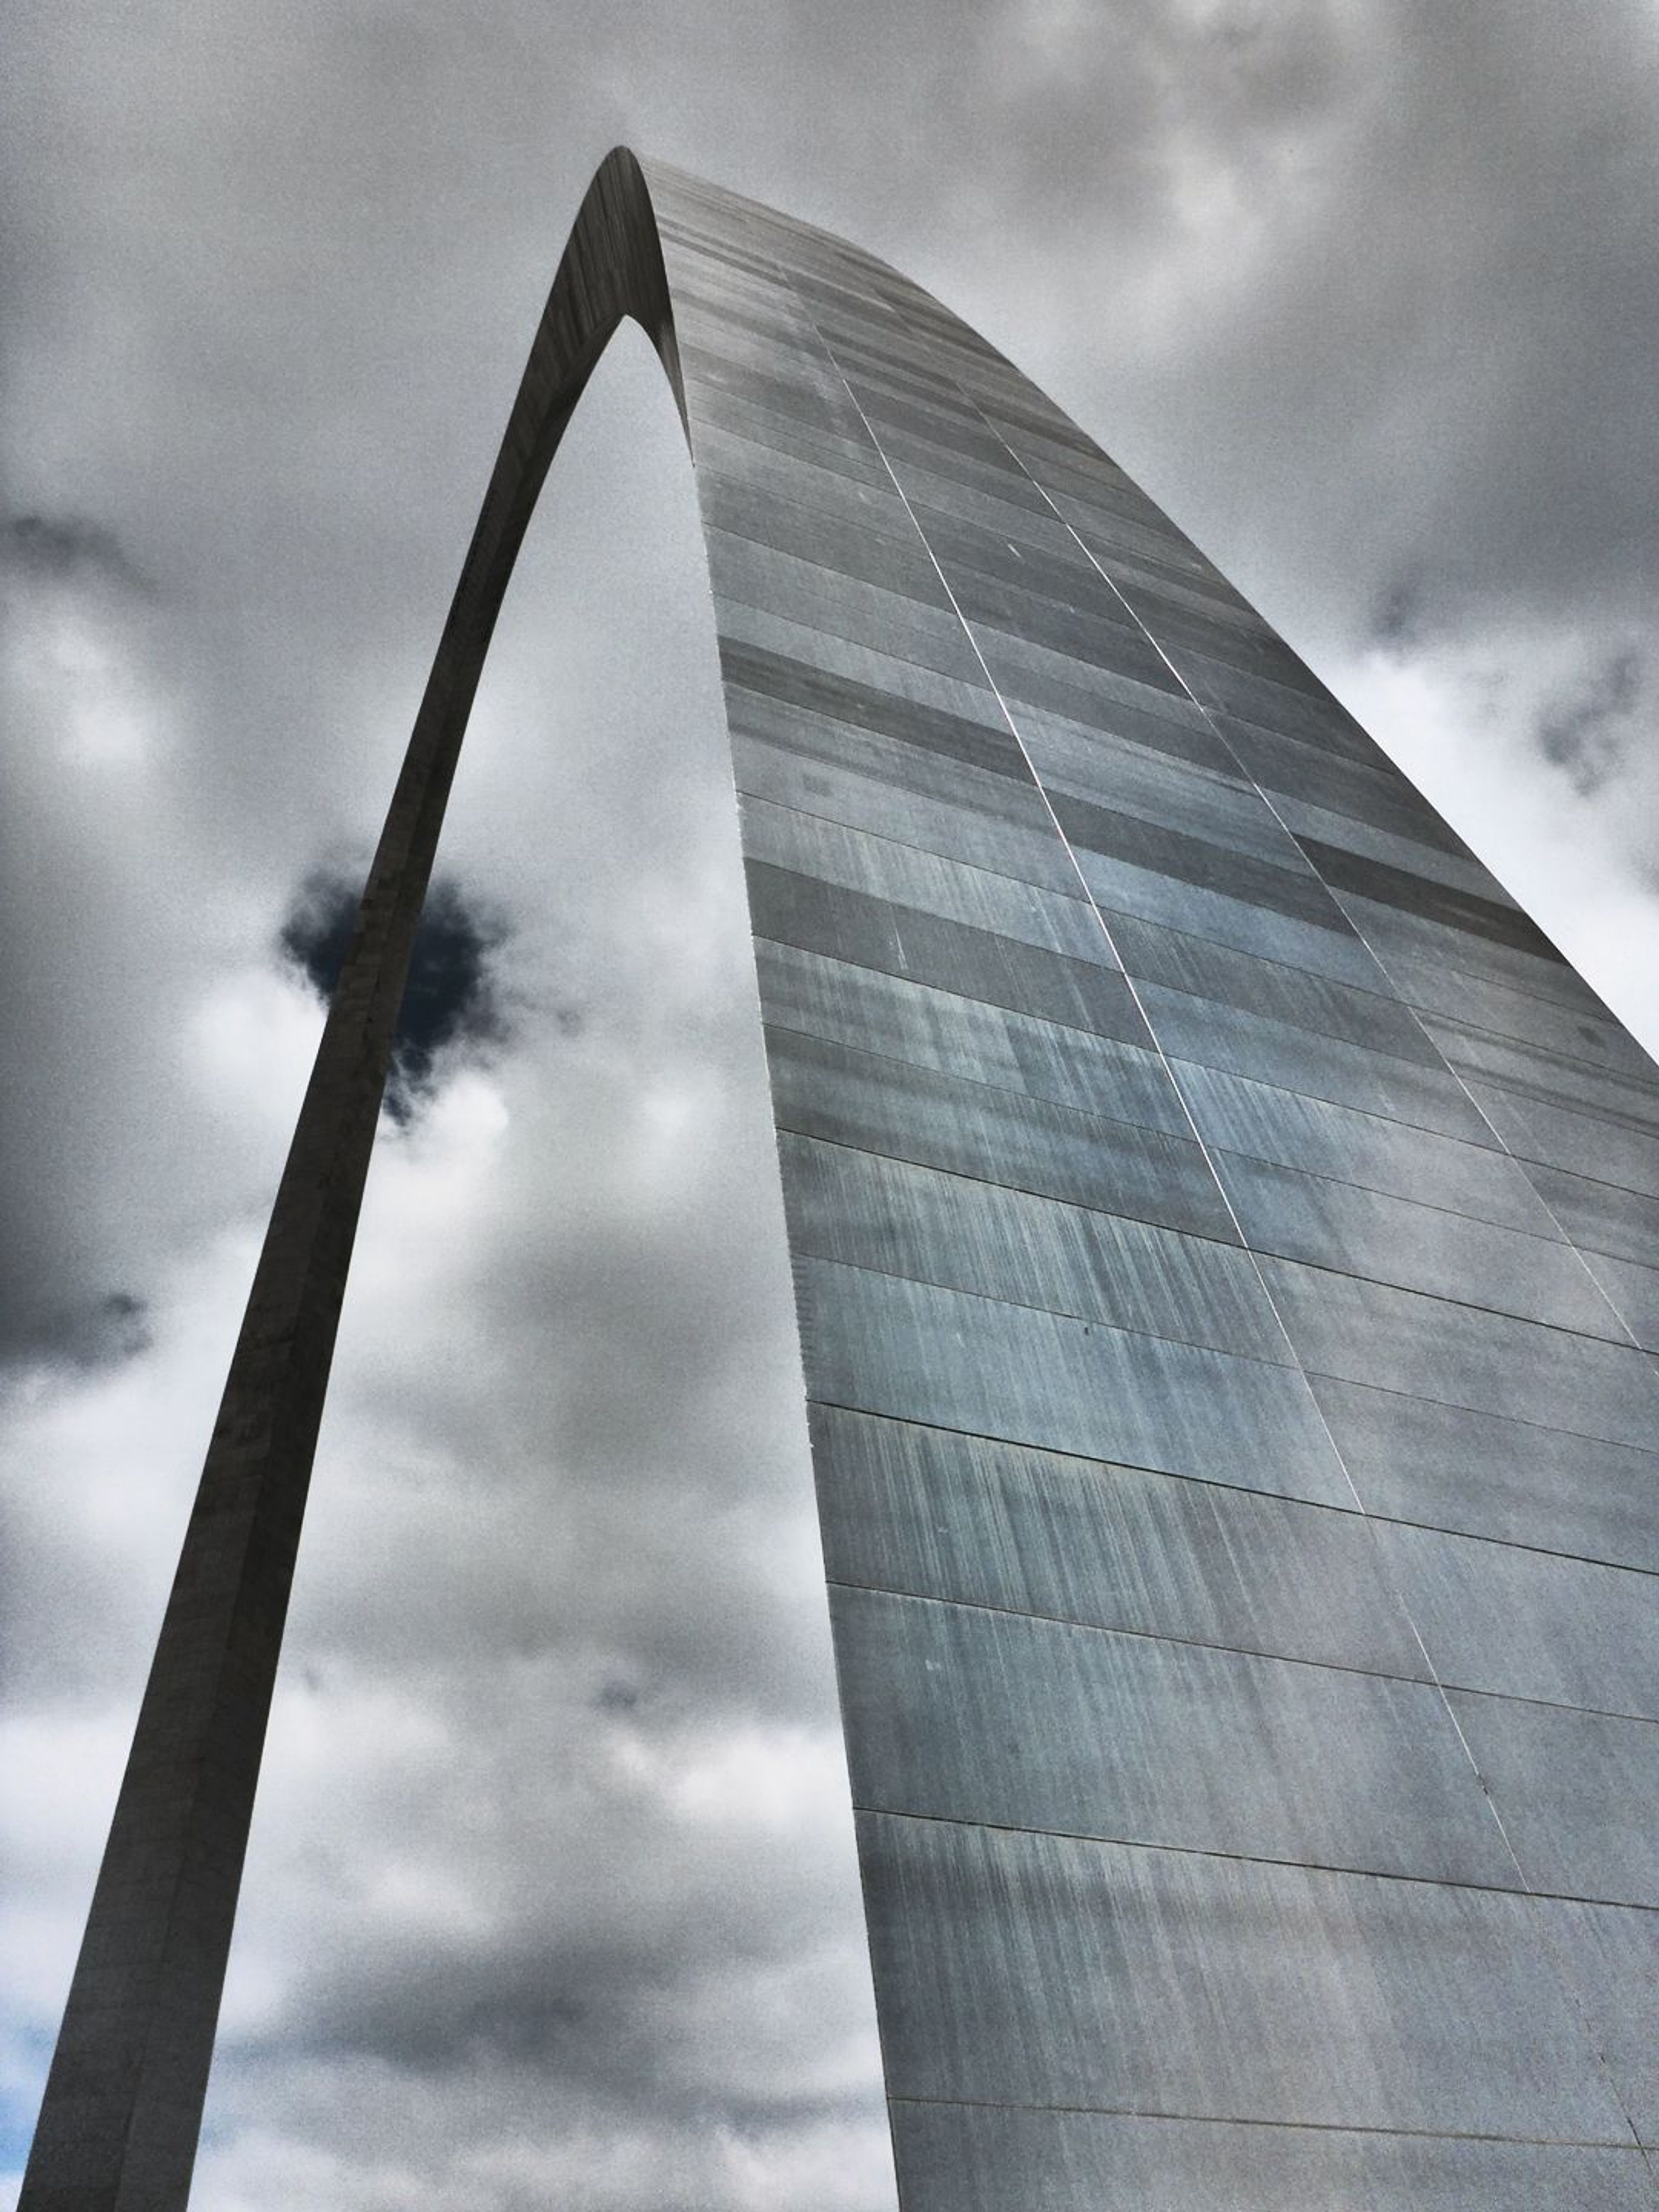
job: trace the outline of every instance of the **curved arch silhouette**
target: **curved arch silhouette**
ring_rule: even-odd
[[[1078,2174],[1109,2175],[1129,2202],[1174,2160],[1194,2210],[1226,2202],[1227,2127],[1267,2121],[1262,2202],[1333,2201],[1343,2145],[1364,2143],[1370,2196],[1399,2203],[1503,2144],[1508,2199],[1542,2202],[1539,2141],[1632,2149],[1596,2043],[1619,2033],[1494,1895],[1540,1886],[1492,1813],[1478,1741],[1442,1689],[1455,1626],[1377,1535],[1373,1512],[1463,1541],[1627,1559],[1638,1472],[1652,1533],[1651,1377],[1594,1263],[1595,1210],[1559,1170],[1643,1185],[1626,1109],[1651,1071],[1559,957],[1284,645],[1091,441],[988,344],[903,276],[840,240],[617,149],[598,170],[558,268],[433,665],[278,1190],[140,1715],[21,2194],[25,2212],[182,2205],[187,2195],[254,1789],[336,1327],[411,945],[471,702],[520,544],[566,424],[618,321],[636,319],[664,362],[697,465],[748,862],[901,2191],[912,2212],[988,2201],[1073,2205]],[[1551,1121],[1503,1060],[1573,1066],[1587,1036],[1626,1089]],[[1299,1982],[1250,1947],[1253,1925],[1302,1946]],[[1411,1963],[1440,1945],[1460,1961],[1456,1991]],[[1539,1517],[1540,1437],[1567,1501]],[[1416,1823],[1372,1817],[1379,1768]],[[1504,2101],[1530,2069],[1534,2107]]]
[[[459,753],[493,630],[542,483],[589,378],[621,319],[632,315],[652,340],[687,420],[666,278],[647,186],[635,156],[620,148],[605,158],[584,200],[542,315],[424,692],[282,1175],[142,1706],[37,2128],[21,2203],[33,2208],[183,2204],[188,2193],[252,1809],[310,1474],[357,1219],[412,948]]]

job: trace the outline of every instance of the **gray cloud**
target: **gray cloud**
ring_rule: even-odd
[[[1429,586],[1422,568],[1415,565],[1399,572],[1383,583],[1373,606],[1370,623],[1370,636],[1379,645],[1390,650],[1408,647],[1419,640],[1429,601]]]
[[[91,574],[136,590],[145,589],[144,580],[129,559],[115,534],[97,522],[73,516],[21,514],[0,518],[0,568],[10,568],[30,577],[53,579]]]
[[[1618,770],[1636,732],[1631,724],[1644,693],[1645,660],[1640,650],[1626,647],[1607,659],[1587,684],[1569,697],[1554,699],[1543,710],[1535,726],[1535,740],[1549,762],[1565,771],[1578,791],[1586,797],[1598,791]]]
[[[95,1365],[134,1357],[147,1349],[150,1341],[145,1325],[145,1300],[126,1291],[114,1290],[81,1305],[55,1309],[15,1309],[15,1326],[11,1345],[12,1355],[64,1361],[76,1366]]]

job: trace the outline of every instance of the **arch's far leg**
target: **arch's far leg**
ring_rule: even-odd
[[[594,364],[623,313],[643,322],[675,375],[660,254],[644,184],[632,156],[619,149],[598,172],[560,266],[468,556],[375,858],[276,1197],[152,1665],[25,2176],[19,2212],[170,2212],[187,2200],[246,1844],[311,1469],[361,1201],[411,948],[462,735],[497,611],[545,470]]]

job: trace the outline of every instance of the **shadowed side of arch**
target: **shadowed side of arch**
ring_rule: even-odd
[[[985,341],[896,271],[831,235],[619,150],[600,167],[560,267],[428,684],[281,1188],[147,1694],[22,2201],[28,2212],[183,2204],[313,1445],[399,996],[466,713],[516,550],[562,428],[618,319],[635,315],[664,359],[694,452],[732,739],[886,2077],[905,2212],[1084,2212],[1108,2201],[1226,2212],[1340,2203],[1652,2207],[1639,2027],[1659,1932],[1659,1864],[1577,1822],[1570,1800],[1623,1791],[1627,1762],[1659,1764],[1659,1635],[1647,1596],[1659,1559],[1658,1299],[1620,1223],[1659,1193],[1659,1076],[1516,903],[1266,624],[1100,449]],[[1584,1609],[1620,1621],[1617,1654],[1583,1637]]]
[[[672,317],[651,204],[635,158],[620,148],[605,159],[586,196],[540,321],[415,724],[287,1158],[164,1619],[50,2073],[20,2203],[29,2212],[136,2212],[186,2202],[295,1559],[356,1228],[414,939],[466,722],[498,613],[545,475],[592,370],[624,316],[639,321],[657,349],[685,419]]]

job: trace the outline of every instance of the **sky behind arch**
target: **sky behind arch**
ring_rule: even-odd
[[[1656,18],[1620,0],[1586,14],[1389,0],[1027,0],[1025,4],[678,7],[143,4],[122,11],[12,0],[5,111],[3,592],[5,1012],[0,1411],[11,1586],[5,1946],[17,1961],[0,2058],[20,2157],[169,1568],[319,1016],[281,936],[318,870],[351,873],[367,857],[545,287],[589,174],[618,139],[854,237],[974,321],[1125,464],[1358,713],[1639,1033],[1659,1039],[1655,415],[1650,392],[1659,191]],[[442,866],[489,929],[492,1018],[451,1038],[419,1112],[382,1134],[305,1547],[197,2197],[216,2207],[878,2208],[886,2183],[800,1448],[693,496],[671,404],[642,339],[623,334],[551,478],[478,704]]]

